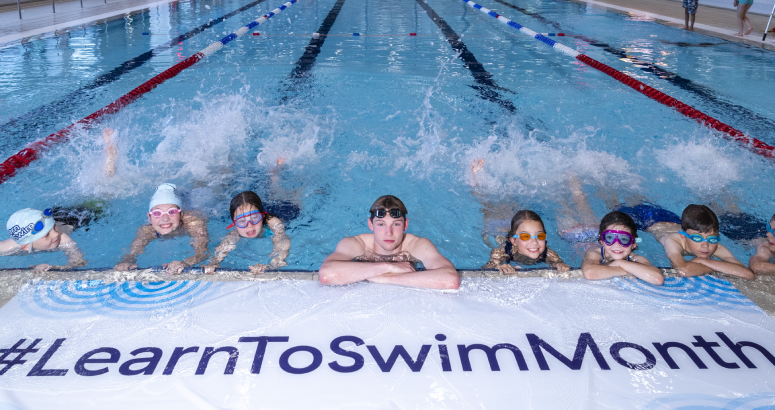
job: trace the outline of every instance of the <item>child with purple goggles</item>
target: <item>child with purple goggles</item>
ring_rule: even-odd
[[[606,279],[618,276],[632,275],[653,285],[661,285],[664,279],[660,270],[652,265],[646,258],[633,252],[640,240],[637,236],[637,228],[633,219],[623,212],[615,211],[606,215],[601,221],[598,236],[600,247],[592,246],[587,249],[582,267],[582,272],[587,279]]]
[[[634,238],[629,232],[616,230],[604,230],[599,236],[599,238],[605,245],[612,246],[617,242],[621,245],[626,248],[631,246],[635,243],[638,243],[642,240],[639,238]]]

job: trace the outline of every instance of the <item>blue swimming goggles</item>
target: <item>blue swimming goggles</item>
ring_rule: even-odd
[[[768,232],[775,236],[775,230],[771,228],[771,225],[769,221],[766,224],[766,228]]]
[[[698,234],[694,234],[690,235],[683,231],[678,231],[678,233],[688,238],[694,242],[699,243],[706,241],[710,243],[711,244],[716,244],[720,241],[719,237],[714,235],[709,237],[705,238]]]
[[[32,235],[36,235],[37,233],[42,231],[45,227],[44,219],[51,218],[53,213],[52,209],[48,208],[41,213],[41,220],[37,221],[34,226],[32,231],[31,232]]]

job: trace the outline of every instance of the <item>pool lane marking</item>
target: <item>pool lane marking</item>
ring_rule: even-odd
[[[123,96],[99,110],[84,118],[54,133],[43,139],[38,140],[30,144],[18,153],[10,157],[0,165],[0,184],[14,175],[19,168],[26,167],[33,161],[39,158],[42,151],[57,143],[65,142],[77,127],[88,128],[104,115],[116,113],[167,80],[176,76],[182,71],[216,52],[233,40],[244,35],[250,30],[271,18],[297,2],[299,0],[291,0],[214,43],[152,78]]]
[[[310,71],[315,64],[318,56],[332,26],[335,22],[346,0],[337,0],[336,2],[323,21],[317,31],[317,36],[313,35],[309,43],[305,48],[304,54],[298,59],[296,64],[289,77],[294,85],[301,80],[308,78]]]
[[[454,30],[423,0],[415,0],[442,32],[450,45],[456,52],[460,54],[460,58],[473,77],[478,86],[470,86],[479,92],[481,98],[498,104],[510,112],[516,112],[516,108],[511,101],[503,99],[496,90],[514,92],[501,87],[496,84],[491,73],[484,69],[483,65],[477,61],[476,57],[468,50],[465,44]]]
[[[181,35],[177,36],[172,40],[140,55],[124,62],[107,73],[101,75],[95,79],[91,83],[69,93],[56,101],[48,103],[11,120],[0,126],[0,135],[7,140],[10,134],[30,134],[41,127],[41,118],[57,120],[62,117],[68,117],[68,113],[77,107],[77,101],[88,98],[85,92],[111,83],[119,79],[122,75],[142,66],[153,57],[204,31],[225,20],[266,1],[267,0],[258,0],[208,22]]]
[[[437,34],[425,34],[409,33],[387,34],[365,34],[361,33],[327,34],[322,35],[318,33],[304,34],[289,33],[285,34],[262,34],[254,31],[253,36],[280,37],[289,37],[293,36],[296,37],[324,36],[329,37],[408,37],[437,37]],[[572,37],[573,35],[562,33],[540,33],[547,36],[567,36]],[[487,35],[468,35],[468,37],[482,37],[486,38],[499,39],[499,36]],[[522,36],[526,36],[522,34],[517,35],[508,35],[513,37]]]
[[[703,124],[722,132],[732,140],[760,155],[770,158],[775,158],[775,148],[755,138],[746,135],[740,131],[682,102],[619,71],[597,61],[592,58],[538,33],[490,10],[470,0],[461,0],[472,7],[522,32],[531,36],[552,48],[576,59],[608,75],[652,99],[674,109],[685,116],[694,119]]]
[[[775,122],[756,112],[739,105],[728,102],[714,90],[704,85],[698,84],[673,72],[667,70],[649,61],[642,60],[637,57],[629,56],[626,51],[615,48],[610,45],[582,35],[572,35],[572,37],[578,38],[588,43],[622,59],[627,59],[636,67],[645,72],[650,73],[668,82],[681,89],[694,93],[716,107],[720,112],[731,112],[736,114],[737,120],[747,123],[749,127],[753,128],[762,133],[775,130]],[[494,0],[494,1],[538,20],[558,30],[563,30],[558,23],[543,16],[502,0]],[[710,45],[717,45],[720,43],[702,43]]]

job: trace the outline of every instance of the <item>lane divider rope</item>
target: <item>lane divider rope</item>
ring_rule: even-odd
[[[88,127],[96,123],[99,118],[107,114],[114,114],[166,81],[176,76],[182,71],[216,52],[233,40],[244,35],[249,31],[299,1],[291,0],[282,5],[205,48],[157,75],[101,109],[66,127],[51,134],[47,137],[28,144],[24,149],[5,160],[0,166],[0,184],[16,174],[19,169],[27,166],[32,162],[40,157],[41,152],[55,144],[66,141],[74,130],[79,126]]]
[[[325,34],[324,37],[337,36],[344,36],[348,37],[352,36],[373,37],[388,37],[411,36],[419,36],[438,37],[438,34],[419,34],[415,33],[381,34],[346,33],[348,34]],[[289,33],[275,34],[262,34],[254,31],[253,36],[269,36],[284,37],[295,36],[319,38],[321,36],[319,33],[305,34],[293,34]],[[577,36],[563,33],[539,33],[545,36],[562,36],[575,37]],[[478,37],[497,38],[497,37],[490,35],[467,35],[466,38],[471,37]]]
[[[758,154],[770,158],[775,158],[775,148],[755,138],[746,135],[742,132],[690,106],[611,67],[597,61],[588,56],[544,36],[470,0],[461,0],[470,6],[544,43],[550,47],[578,60],[608,75],[652,99],[674,109],[685,116],[694,119],[703,124],[722,132],[729,139],[736,142]]]

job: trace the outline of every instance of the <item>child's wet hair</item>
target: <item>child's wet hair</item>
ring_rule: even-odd
[[[241,206],[246,204],[253,205],[259,212],[263,213],[264,209],[263,204],[260,198],[255,192],[251,191],[244,191],[234,196],[230,204],[230,216],[233,222],[236,215],[237,209]],[[265,217],[267,221],[271,218],[275,218],[277,216],[267,213]]]
[[[533,211],[529,210],[519,210],[513,217],[511,221],[510,229],[508,237],[512,237],[516,233],[520,225],[525,222],[530,221],[536,221],[541,223],[542,229],[545,231],[544,223],[538,214]]]
[[[774,215],[770,218],[769,222],[771,222],[775,221],[775,214],[772,214]]]
[[[622,212],[618,211],[613,211],[604,216],[601,221],[599,229],[599,235],[602,235],[603,232],[607,230],[612,226],[617,225],[621,225],[625,227],[634,238],[638,238],[637,231],[637,227],[632,217]]]
[[[684,232],[690,229],[702,233],[719,233],[719,221],[715,213],[708,207],[704,205],[691,204],[683,210],[681,221],[681,227]]]

